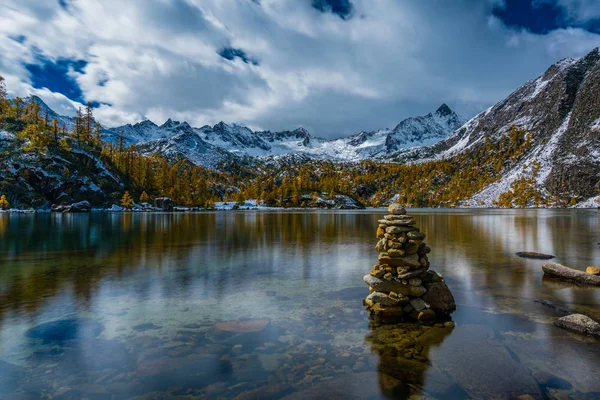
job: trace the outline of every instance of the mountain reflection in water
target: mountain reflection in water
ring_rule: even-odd
[[[190,398],[318,398],[326,393],[351,398],[405,398],[418,394],[434,398],[516,398],[520,396],[592,398],[600,395],[600,383],[593,372],[600,366],[599,342],[554,328],[550,322],[568,312],[580,312],[600,320],[598,290],[542,279],[541,261],[515,257],[517,251],[535,251],[556,255],[558,262],[577,268],[600,264],[600,250],[597,235],[599,214],[593,211],[527,210],[411,210],[433,251],[430,255],[433,269],[443,274],[457,301],[457,310],[452,316],[456,326],[374,325],[360,303],[369,290],[361,279],[377,260],[374,235],[381,210],[353,212],[251,212],[164,214],[0,215],[0,397],[125,398],[147,394]]]

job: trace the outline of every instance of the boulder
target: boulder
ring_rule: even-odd
[[[552,262],[548,262],[541,265],[545,275],[551,277],[583,284],[600,286],[600,276],[594,275],[578,270],[567,267],[557,263]]]
[[[588,335],[596,336],[600,337],[600,324],[589,317],[582,314],[573,314],[560,318],[554,322],[555,326],[568,330]]]
[[[425,302],[429,304],[432,309],[440,311],[444,313],[450,313],[456,309],[456,305],[455,300],[450,290],[444,281],[439,281],[431,284],[422,298]]]
[[[406,212],[405,208],[400,205],[401,204],[393,203],[388,208],[388,212],[393,215],[404,215],[407,213]]]
[[[91,208],[91,204],[87,201],[85,200],[75,203],[71,204],[71,205],[66,207],[62,212],[79,213],[86,213],[90,212]]]
[[[174,203],[172,199],[168,197],[159,197],[154,200],[155,207],[156,207],[168,212],[173,211]]]

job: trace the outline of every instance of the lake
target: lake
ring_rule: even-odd
[[[375,231],[384,210],[357,211],[223,212],[167,214],[0,214],[0,398],[118,399],[139,396],[145,399],[364,398],[482,398],[600,398],[600,341],[555,328],[551,322],[567,313],[580,312],[600,321],[600,290],[543,279],[542,261],[518,258],[516,251],[535,251],[557,255],[556,261],[578,269],[600,264],[599,212],[592,210],[408,210],[427,237],[432,268],[443,275],[456,300],[457,310],[451,315],[456,326],[382,325],[370,321],[361,301],[369,292],[362,278],[377,261]]]

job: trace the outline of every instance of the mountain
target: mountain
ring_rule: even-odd
[[[304,128],[282,132],[260,131],[221,122],[213,126],[193,127],[186,122],[168,120],[160,126],[148,121],[102,131],[105,141],[132,145],[138,151],[123,153],[118,146],[102,149],[101,144],[81,145],[69,134],[46,148],[36,137],[38,130],[25,130],[26,121],[8,117],[0,123],[0,159],[6,167],[0,170],[0,193],[6,193],[13,204],[39,206],[69,199],[107,205],[117,201],[126,189],[139,196],[144,189],[153,197],[171,195],[182,204],[202,204],[198,198],[230,199],[242,191],[252,198],[260,196],[269,204],[302,204],[303,196],[342,191],[367,205],[383,205],[394,197],[408,206],[497,206],[508,207],[576,205],[582,207],[597,206],[600,195],[600,50],[594,49],[585,58],[560,60],[539,77],[525,83],[506,98],[465,123],[445,104],[427,115],[405,119],[393,128],[359,133],[349,137],[330,140],[311,136]],[[38,98],[32,97],[41,107],[42,112],[68,126],[74,124],[71,118],[57,115]],[[167,159],[149,160],[141,155],[164,155]],[[169,165],[167,160],[190,160]]]
[[[511,184],[524,177],[532,177],[534,166],[539,163],[534,177],[537,188],[548,196],[571,196],[577,198],[590,198],[600,193],[600,73],[600,50],[597,48],[581,59],[564,59],[551,66],[543,75],[522,85],[505,99],[471,119],[448,138],[426,148],[404,150],[396,154],[395,159],[400,162],[413,161],[423,162],[434,159],[448,158],[483,145],[486,140],[495,141],[508,133],[509,129],[513,125],[530,131],[533,135],[532,146],[517,163],[506,163],[507,167],[497,181],[473,196],[465,205],[481,205],[490,206],[500,193],[510,190]]]
[[[304,128],[284,132],[255,131],[243,126],[231,125],[221,122],[213,126],[194,128],[187,123],[169,120],[159,126],[148,120],[136,124],[107,129],[104,134],[104,139],[115,143],[121,136],[126,144],[132,144],[142,151],[148,153],[159,153],[171,157],[178,155],[187,157],[198,165],[213,167],[218,164],[220,157],[228,158],[238,156],[265,157],[301,154],[314,158],[338,161],[358,161],[367,159],[387,157],[401,149],[417,146],[431,145],[445,138],[462,125],[462,119],[444,103],[436,112],[422,116],[405,119],[394,128],[368,132],[361,132],[350,137],[330,140],[314,137]]]

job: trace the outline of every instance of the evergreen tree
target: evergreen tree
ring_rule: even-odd
[[[126,191],[120,201],[122,207],[126,209],[131,209],[133,205],[133,199],[130,195],[128,191]]]
[[[4,194],[0,196],[0,209],[5,210],[9,209],[10,207],[10,205],[5,195]]]
[[[146,203],[150,201],[148,194],[144,190],[140,196],[139,201],[142,203]]]

